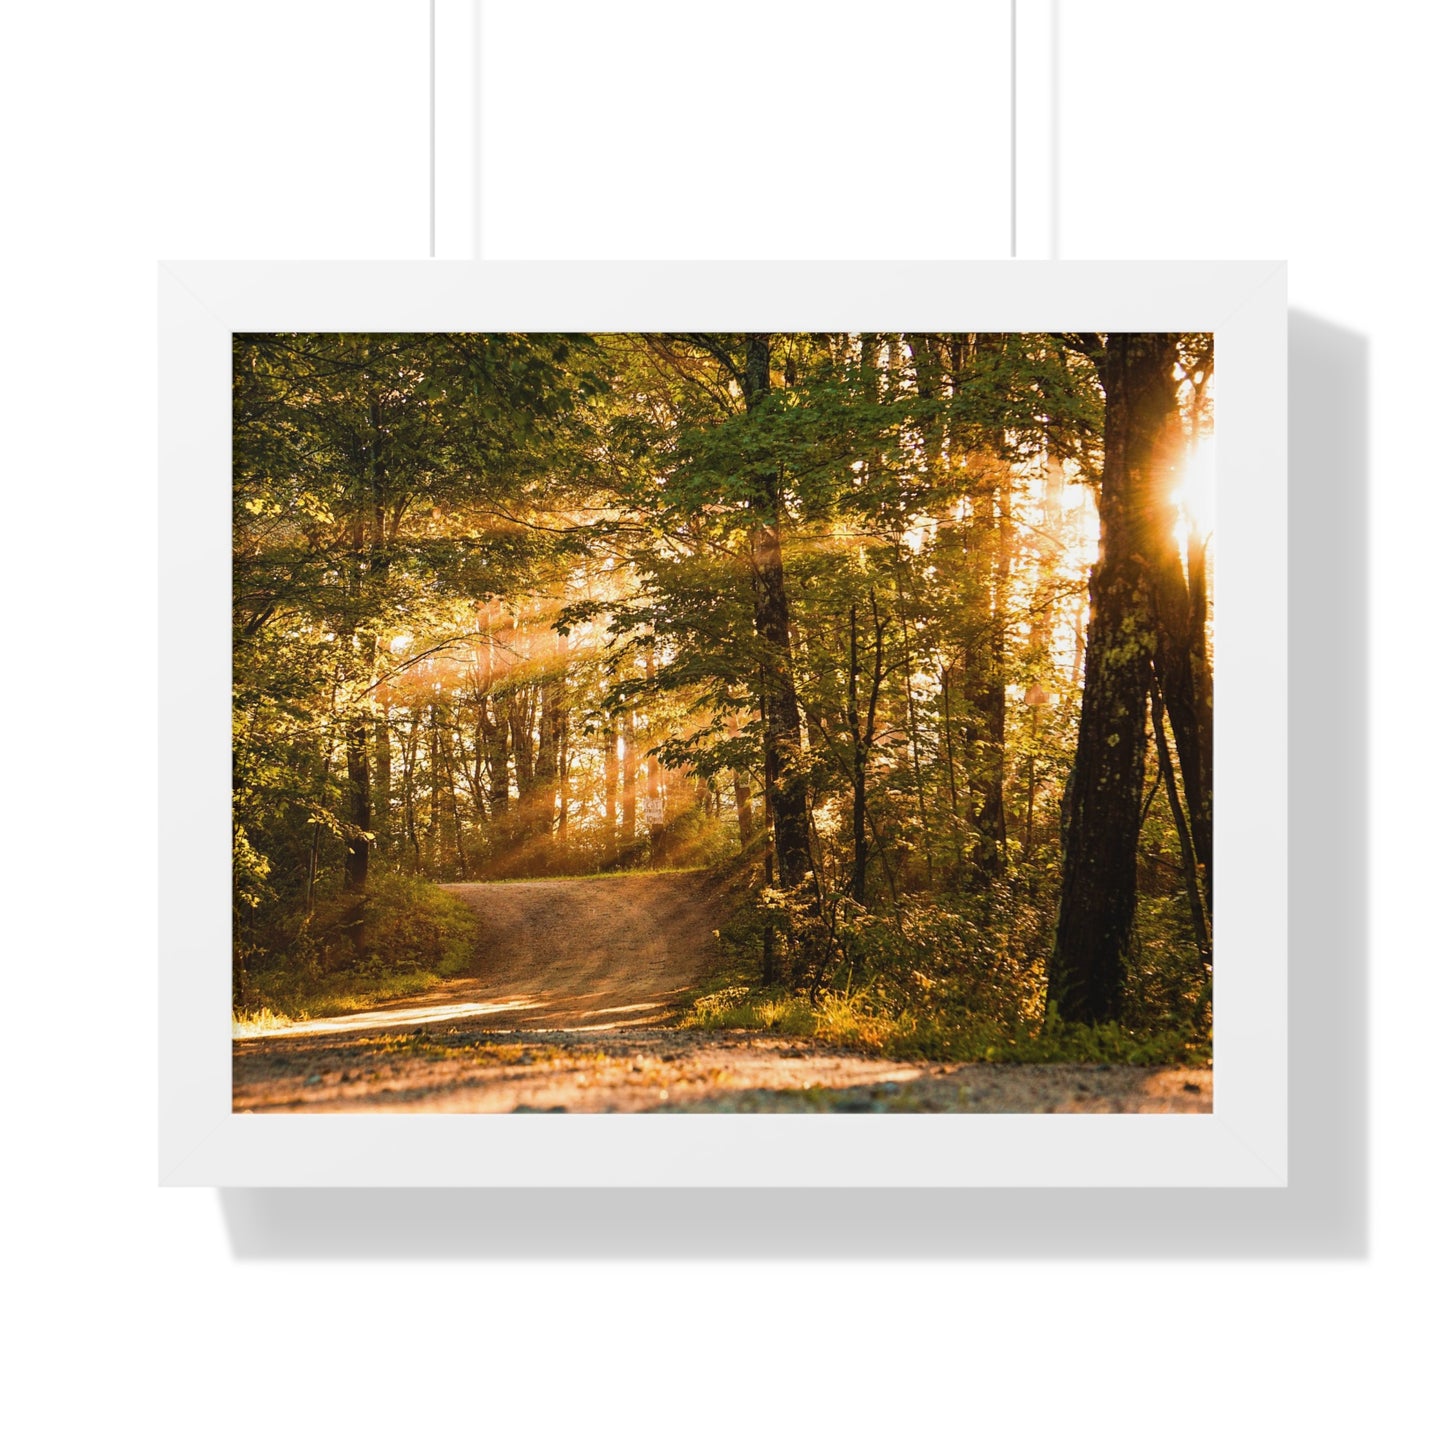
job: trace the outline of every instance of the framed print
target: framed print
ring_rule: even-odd
[[[161,1180],[170,1184],[1268,1186],[1287,1183],[1285,271],[1281,263],[440,263],[168,263],[161,268],[162,732]]]

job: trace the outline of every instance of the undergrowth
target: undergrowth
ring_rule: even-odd
[[[233,998],[233,1035],[260,1034],[282,1024],[364,1008],[425,991],[445,979],[463,973],[473,961],[477,927],[475,916],[465,903],[431,883],[400,875],[378,878],[362,898],[342,894],[319,905],[310,917],[296,921],[265,959],[239,971]]]
[[[1050,937],[1048,910],[1032,908],[1030,899],[1003,884],[992,894],[952,900],[909,900],[891,916],[866,912],[847,900],[833,900],[832,912],[804,907],[776,891],[739,908],[718,935],[723,970],[691,995],[679,1020],[680,1027],[703,1030],[744,1029],[803,1038],[896,1059],[957,1062],[1076,1063],[1206,1066],[1212,1057],[1208,983],[1170,948],[1162,927],[1140,938],[1139,986],[1129,995],[1123,1021],[1096,1025],[1065,1023],[1045,1005],[1045,965]],[[764,930],[770,926],[779,970],[789,982],[766,988],[757,983]]]

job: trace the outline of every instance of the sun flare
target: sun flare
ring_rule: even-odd
[[[1204,435],[1190,448],[1180,469],[1179,479],[1171,498],[1179,513],[1174,533],[1182,554],[1186,554],[1191,533],[1207,540],[1213,535],[1215,524],[1215,443],[1213,435]]]

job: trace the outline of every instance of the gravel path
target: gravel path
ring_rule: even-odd
[[[736,1031],[710,1033],[657,1029],[499,1033],[460,1025],[409,1032],[338,1034],[236,1044],[233,1106],[240,1111],[493,1112],[1208,1112],[1213,1104],[1210,1071],[1096,1066],[903,1064],[792,1040]]]

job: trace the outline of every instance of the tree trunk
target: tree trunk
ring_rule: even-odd
[[[559,685],[555,679],[549,679],[539,687],[538,740],[533,780],[534,786],[529,813],[528,832],[533,836],[548,838],[553,834],[556,815],[560,729]]]
[[[1177,752],[1180,777],[1196,855],[1203,876],[1206,907],[1212,913],[1212,672],[1207,654],[1204,543],[1195,535],[1189,539],[1188,572],[1175,536],[1176,506],[1170,490],[1170,457],[1161,455],[1151,491],[1145,502],[1147,557],[1155,615],[1155,666]],[[1172,425],[1160,445],[1176,455],[1182,451],[1182,434]]]
[[[636,742],[636,719],[635,710],[629,706],[623,722],[622,787],[622,847],[629,850],[635,841],[636,829],[636,779],[637,765]]]
[[[752,802],[752,791],[750,779],[746,771],[738,768],[733,774],[733,787],[741,850],[745,851],[755,836],[755,825]]]
[[[417,789],[416,772],[420,733],[419,717],[412,711],[407,733],[402,740],[403,772],[403,820],[406,837],[411,846],[414,867],[420,868],[421,852],[416,819],[416,793]]]
[[[976,833],[972,856],[973,867],[984,877],[1003,877],[1007,866],[1007,818],[1004,793],[1006,769],[1006,682],[1008,594],[1012,542],[1010,476],[1004,463],[999,461],[985,491],[974,496],[975,516],[969,530],[969,548],[986,564],[991,563],[990,576],[974,578],[986,614],[974,627],[966,655],[964,687],[968,710],[966,730],[971,752],[970,781],[975,800],[973,817]]]
[[[484,697],[479,704],[479,716],[485,749],[488,780],[488,809],[494,828],[500,829],[508,814],[510,798],[509,780],[508,717],[499,699]]]
[[[537,723],[537,689],[533,683],[518,686],[510,698],[508,722],[518,795],[516,833],[521,838],[531,837],[537,830],[537,782],[538,752],[535,728]]]
[[[1212,960],[1211,924],[1201,895],[1195,854],[1185,808],[1180,798],[1166,735],[1164,719],[1165,706],[1157,679],[1151,679],[1151,714],[1159,771],[1164,783],[1180,847],[1181,865],[1201,962],[1207,971]]]
[[[368,724],[364,718],[350,723],[347,733],[348,821],[352,830],[347,840],[344,869],[344,886],[347,892],[363,892],[367,883],[371,847],[370,834],[372,823],[371,795],[367,753]]]
[[[859,650],[857,608],[854,602],[849,608],[849,657],[847,681],[847,719],[852,742],[851,768],[853,854],[851,896],[860,905],[866,905],[867,841],[866,770],[867,759],[859,703]]]
[[[391,830],[391,740],[389,708],[384,707],[374,721],[374,754],[375,762],[372,780],[372,802],[373,828],[376,849],[382,853],[389,853]]]
[[[617,844],[618,797],[618,778],[619,768],[615,719],[609,715],[605,722],[602,734],[602,756],[605,838],[605,853],[610,858],[615,852]]]
[[[1090,580],[1091,609],[1078,746],[1065,811],[1063,872],[1056,939],[1049,970],[1048,997],[1064,1020],[1095,1023],[1120,1017],[1136,900],[1136,859],[1143,784],[1153,608],[1144,564],[1146,508],[1173,412],[1176,338],[1167,334],[1111,333],[1099,369],[1105,396],[1105,453],[1100,495],[1100,552]]]
[[[781,549],[779,472],[776,464],[759,457],[753,461],[753,508],[755,519],[751,537],[754,624],[763,652],[762,675],[765,767],[780,883],[787,889],[801,884],[812,869],[801,741],[801,720],[792,670],[789,610]],[[769,335],[764,333],[747,334],[744,391],[748,413],[756,414],[765,404],[771,388]]]
[[[884,675],[884,645],[886,626],[877,606],[876,592],[870,588],[869,597],[872,615],[873,655],[866,705],[861,703],[859,686],[862,674],[859,643],[859,629],[856,604],[850,605],[849,665],[847,687],[847,720],[851,741],[850,777],[852,790],[852,821],[853,855],[850,894],[858,904],[866,906],[869,821],[867,805],[867,771],[876,733],[877,708]]]
[[[451,817],[454,833],[454,842],[460,877],[465,879],[470,871],[465,849],[463,824],[457,797],[456,774],[457,769],[453,745],[454,740],[460,748],[460,732],[451,719],[444,719],[442,751],[448,810]]]

